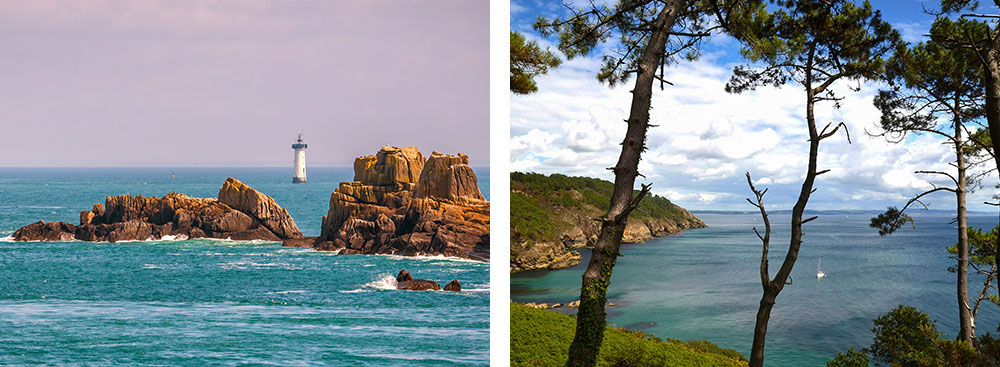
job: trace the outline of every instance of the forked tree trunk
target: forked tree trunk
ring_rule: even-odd
[[[797,257],[802,241],[802,234],[803,214],[813,189],[814,182],[817,175],[817,165],[819,145],[821,138],[816,126],[814,111],[815,96],[817,92],[812,87],[811,68],[806,73],[805,87],[807,96],[806,117],[809,131],[810,143],[809,159],[807,173],[802,185],[799,197],[793,208],[791,222],[791,232],[790,245],[780,269],[773,279],[763,285],[763,293],[757,315],[749,366],[754,367],[762,367],[764,360],[764,351],[766,334],[771,312],[777,296],[786,284]],[[807,65],[811,65],[813,56],[811,51]]]
[[[649,122],[649,114],[655,71],[664,52],[667,39],[678,15],[686,6],[687,0],[668,0],[653,22],[653,31],[640,59],[632,99],[626,135],[618,162],[613,169],[615,176],[615,185],[608,213],[603,217],[599,236],[594,246],[589,264],[583,275],[575,336],[568,352],[567,366],[595,366],[602,341],[606,322],[605,308],[607,287],[618,255],[624,229],[633,199],[634,185],[641,153],[644,149]]]

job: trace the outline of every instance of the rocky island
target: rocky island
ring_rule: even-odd
[[[574,266],[580,262],[580,254],[573,250],[587,246],[596,238],[601,224],[593,219],[607,212],[614,183],[598,179],[585,177],[571,177],[559,174],[547,175],[511,172],[511,234],[510,272],[517,272],[538,269],[556,269]],[[628,220],[623,238],[623,243],[639,243],[649,239],[680,232],[685,229],[706,227],[704,223],[686,210],[673,204],[667,198],[651,195],[644,199]]]
[[[83,210],[80,215],[80,223],[76,225],[64,222],[36,222],[18,229],[13,235],[14,241],[63,241],[70,240],[115,242],[124,241],[157,240],[169,235],[178,238],[230,238],[236,240],[264,240],[277,241],[303,237],[290,215],[269,196],[259,192],[234,178],[230,177],[222,185],[217,198],[197,198],[178,193],[169,193],[161,197],[149,197],[125,195],[108,196],[103,204],[97,203],[89,210]]]
[[[437,282],[425,279],[415,278],[403,268],[396,277],[396,289],[399,290],[441,290],[441,289]],[[457,279],[447,284],[442,290],[457,292],[461,291],[461,286]]]
[[[478,188],[476,176],[464,154],[448,155],[435,152],[427,159],[414,147],[396,147],[386,146],[374,155],[359,157],[354,162],[354,181],[342,182],[332,194],[327,215],[323,217],[320,237],[285,241],[285,246],[311,246],[318,250],[333,251],[339,250],[341,254],[394,254],[406,256],[423,255],[444,255],[483,261],[489,261],[489,225],[490,205]]]

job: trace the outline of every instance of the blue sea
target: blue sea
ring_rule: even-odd
[[[953,338],[958,332],[958,303],[956,295],[956,275],[947,269],[956,265],[945,249],[957,241],[957,231],[950,215],[914,213],[916,228],[905,227],[893,235],[882,237],[868,225],[871,214],[820,214],[819,219],[805,225],[806,236],[792,274],[793,285],[786,286],[778,297],[770,319],[765,352],[765,365],[778,367],[821,366],[843,350],[870,346],[872,339],[872,319],[901,304],[913,306],[929,314],[940,330]],[[749,356],[755,317],[761,295],[759,272],[761,245],[751,228],[763,226],[758,214],[695,214],[710,227],[652,240],[642,244],[625,245],[612,275],[608,296],[617,305],[608,308],[608,321],[616,326],[639,330],[661,337],[687,340],[705,339],[723,347],[735,349]],[[589,251],[584,250],[581,264],[569,269],[513,274],[510,287],[513,300],[520,302],[567,302],[578,299],[582,272],[589,260]],[[779,268],[788,246],[790,216],[771,214],[772,232],[770,267],[772,276]],[[976,320],[977,334],[997,333],[1000,308],[985,301]],[[997,224],[997,215],[971,215],[968,225],[990,229]],[[982,289],[984,278],[970,270],[970,295],[975,298]],[[826,278],[815,278],[820,259]]]
[[[51,364],[88,365],[448,365],[487,365],[489,360],[489,264],[443,257],[412,258],[381,255],[340,255],[303,248],[282,248],[280,242],[216,240],[154,241],[107,243],[65,242],[12,242],[9,237],[18,227],[40,220],[78,223],[79,213],[108,196],[126,193],[158,196],[174,191],[198,197],[215,197],[225,178],[232,176],[271,196],[292,215],[303,234],[317,236],[332,192],[340,182],[353,179],[351,168],[309,168],[307,184],[291,185],[291,168],[67,168],[33,169],[0,168],[0,237],[8,237],[0,242],[0,365]],[[458,278],[463,292],[397,291],[391,287],[394,275],[404,268],[417,277],[445,283]],[[482,192],[489,199],[489,169],[475,168]]]

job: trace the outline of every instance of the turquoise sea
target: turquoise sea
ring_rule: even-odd
[[[905,227],[894,235],[882,237],[867,225],[872,214],[822,214],[804,227],[806,235],[792,277],[794,283],[781,292],[772,313],[765,351],[765,365],[779,367],[822,366],[839,352],[871,345],[872,319],[904,303],[928,313],[942,331],[953,337],[958,331],[956,277],[947,267],[957,265],[944,248],[956,242],[957,234],[950,215],[914,213],[916,228]],[[649,241],[644,244],[625,245],[612,276],[608,300],[617,304],[608,308],[609,321],[617,326],[640,330],[657,336],[688,340],[704,339],[749,355],[755,317],[761,294],[759,271],[761,245],[751,229],[762,224],[759,215],[696,213],[709,227]],[[512,299],[519,302],[568,302],[579,298],[580,277],[590,257],[585,249],[581,265],[568,269],[513,274],[511,282]],[[788,245],[789,215],[770,215],[773,227],[770,263],[772,277],[781,263]],[[997,334],[1000,308],[985,302],[976,320],[977,332]],[[969,226],[991,228],[997,224],[997,215],[971,215]],[[984,279],[970,271],[970,295],[978,296]],[[818,280],[815,276],[820,259],[826,278]]]
[[[0,365],[52,364],[85,365],[487,365],[489,357],[489,264],[442,257],[410,258],[380,255],[340,255],[303,248],[282,248],[280,242],[216,240],[154,241],[107,243],[63,242],[14,243],[8,238],[0,241]],[[304,235],[319,235],[321,216],[327,212],[329,197],[339,182],[353,179],[351,168],[309,168],[308,184],[292,185],[290,168],[64,168],[32,169],[0,168],[0,237],[7,237],[19,227],[38,220],[78,222],[79,212],[111,195],[126,193],[158,196],[174,191],[198,197],[215,197],[225,177],[234,176],[273,198],[290,212]],[[395,273],[404,268],[419,278],[433,279],[442,285],[455,278],[463,285],[463,293],[395,291],[392,287]],[[489,199],[489,169],[476,168],[481,191]]]

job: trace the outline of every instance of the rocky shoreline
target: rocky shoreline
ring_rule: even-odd
[[[586,177],[571,177],[557,174],[545,175],[527,173],[512,173],[511,236],[510,273],[514,273],[534,270],[567,268],[580,264],[581,255],[578,250],[589,246],[596,239],[600,229],[600,223],[594,220],[607,212],[598,205],[606,204],[613,186],[612,182]],[[623,243],[641,243],[651,239],[678,233],[684,230],[705,227],[705,223],[686,210],[656,195],[644,199],[642,205],[629,217],[623,236]]]
[[[545,269],[553,270],[571,267],[580,264],[581,255],[578,250],[585,247],[589,248],[589,242],[595,240],[597,228],[574,228],[572,232],[563,235],[560,241],[551,241],[530,243],[526,241],[517,244],[520,250],[516,254],[512,254],[510,269],[511,273]],[[622,243],[643,243],[648,240],[679,233],[687,229],[706,228],[706,224],[692,215],[690,219],[682,222],[648,219],[631,221],[627,224]]]

